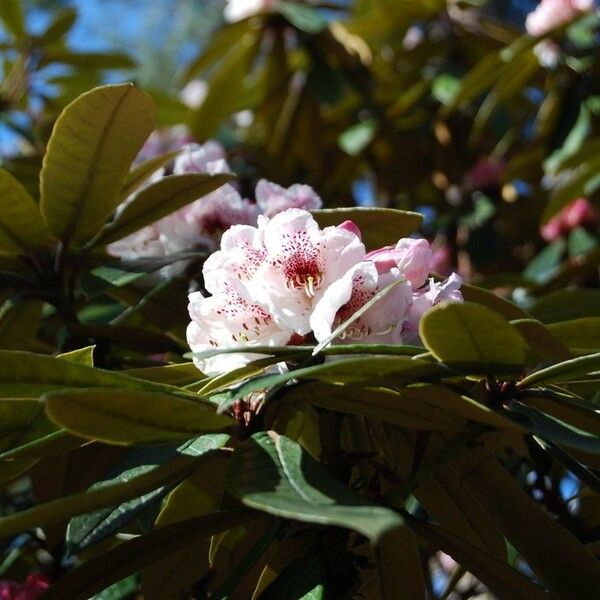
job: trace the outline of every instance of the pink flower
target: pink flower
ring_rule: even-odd
[[[429,271],[438,275],[447,276],[451,274],[453,270],[452,265],[452,253],[450,247],[445,244],[432,249],[432,256],[429,265]]]
[[[579,198],[565,207],[540,228],[540,234],[545,240],[550,242],[568,234],[571,230],[584,225],[594,224],[598,219],[598,212],[586,198]]]
[[[419,327],[420,320],[424,313],[435,305],[443,301],[452,302],[462,302],[463,298],[459,288],[462,284],[462,279],[458,274],[454,273],[443,282],[435,282],[433,278],[430,278],[428,288],[416,291],[413,295],[412,302],[407,321],[405,322],[402,334],[405,343],[414,344],[420,344]]]
[[[146,141],[135,160],[134,164],[139,164],[149,159],[171,151],[177,150],[192,142],[192,138],[186,126],[182,125],[177,125],[172,127],[155,130]]]
[[[380,291],[395,281],[403,281],[398,284],[350,325],[340,336],[340,341],[363,343],[401,344],[402,340],[401,336],[402,326],[412,301],[412,289],[396,267],[384,274],[379,274],[376,265],[370,261],[364,261],[349,269],[346,273],[327,288],[316,305],[310,319],[310,325],[318,342],[327,339],[338,326],[346,321],[375,296]]]
[[[207,350],[248,347],[249,351],[254,346],[275,346],[287,344],[294,332],[278,326],[269,313],[251,299],[245,287],[236,279],[230,278],[220,282],[220,291],[209,297],[204,297],[199,291],[189,295],[189,313],[192,320],[187,329],[187,340],[193,352],[201,352]],[[207,375],[213,375],[235,369],[261,357],[260,355],[245,352],[218,355],[204,359],[194,358],[195,365]]]
[[[541,0],[536,9],[527,15],[526,24],[526,29],[529,35],[536,37],[541,37],[553,30],[567,24],[581,14],[594,9],[594,0]]]
[[[224,11],[224,17],[227,22],[236,22],[262,12],[266,12],[272,10],[275,5],[275,0],[227,0],[227,4]]]
[[[403,238],[394,246],[389,246],[373,251],[366,255],[366,259],[374,262],[379,273],[386,273],[395,266],[405,278],[410,282],[414,289],[418,288],[425,283],[429,272],[429,265],[432,255],[432,250],[426,239],[419,239]]]
[[[264,229],[264,243],[266,258],[258,267],[253,277],[255,294],[259,302],[266,307],[277,323],[302,335],[309,333],[310,329],[309,321],[313,308],[328,287],[365,256],[365,248],[358,236],[344,228],[336,227],[327,227],[321,230],[309,211],[289,209],[271,218],[262,220],[261,225]]]
[[[0,600],[35,600],[41,596],[50,586],[51,582],[44,574],[30,574],[23,585],[13,581],[0,581]]]
[[[307,185],[295,184],[286,189],[274,183],[261,178],[256,187],[255,194],[257,203],[263,214],[270,218],[283,211],[290,208],[304,209],[309,211],[319,209],[323,206],[321,199],[311,187]]]

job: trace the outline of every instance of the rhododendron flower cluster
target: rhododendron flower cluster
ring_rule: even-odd
[[[559,27],[567,24],[581,14],[594,8],[595,0],[541,0],[537,7],[527,16],[526,23],[526,29],[529,34],[534,37],[540,37]]]
[[[427,241],[420,239],[402,239],[395,245],[367,253],[358,227],[350,221],[321,229],[311,214],[306,210],[290,208],[271,217],[259,216],[257,226],[235,225],[223,234],[219,250],[208,258],[203,269],[205,287],[209,295],[194,291],[189,298],[190,323],[187,333],[188,342],[195,353],[218,349],[243,348],[249,351],[194,359],[198,368],[210,375],[240,367],[260,356],[252,353],[252,347],[285,345],[300,340],[322,342],[328,340],[336,329],[352,317],[356,317],[336,338],[333,343],[380,343],[387,344],[418,343],[418,321],[426,310],[442,300],[461,301],[460,277],[454,274],[442,284],[428,278],[432,251]],[[357,317],[356,313],[385,288],[386,293]]]
[[[321,208],[322,201],[311,187],[304,185],[294,185],[287,189],[262,179],[256,186],[256,202],[243,198],[233,184],[226,184],[213,192],[187,205],[164,218],[108,246],[107,250],[112,255],[126,259],[166,257],[199,246],[212,250],[216,249],[224,231],[237,224],[256,225],[259,214],[264,214],[270,217],[285,209],[293,207],[311,210]],[[223,145],[211,139],[203,145],[189,144],[184,146],[174,162],[173,174],[201,173],[216,174],[230,172]],[[177,275],[186,264],[181,262],[161,270],[161,274],[167,277]],[[155,182],[167,173],[161,168],[149,179],[147,186]]]

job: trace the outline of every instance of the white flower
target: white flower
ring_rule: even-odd
[[[328,227],[321,230],[310,213],[299,209],[289,209],[268,220],[262,221],[266,258],[258,267],[251,281],[253,292],[260,303],[266,307],[276,322],[303,335],[310,332],[309,319],[314,307],[326,289],[349,269],[364,258],[365,248],[358,236],[344,228]]]
[[[338,326],[347,320],[373,298],[377,293],[396,281],[401,281],[381,299],[368,309],[341,334],[339,341],[358,343],[400,344],[402,340],[401,334],[403,325],[412,301],[412,289],[398,269],[394,267],[384,274],[379,274],[375,264],[370,261],[364,261],[351,268],[340,278],[329,286],[315,307],[310,319],[310,324],[318,342],[327,339]]]
[[[248,347],[249,351],[254,346],[275,346],[288,344],[293,332],[280,327],[274,321],[269,313],[252,301],[243,285],[235,279],[222,280],[220,292],[208,297],[203,297],[199,291],[189,295],[189,312],[192,320],[187,329],[187,340],[193,352],[199,353],[207,350]],[[207,375],[213,375],[241,367],[262,356],[251,352],[222,354],[204,359],[194,358],[195,365]]]
[[[322,200],[309,185],[295,184],[286,189],[274,183],[261,179],[258,183],[255,190],[256,202],[264,215],[270,218],[283,211],[290,208],[296,208],[309,211],[322,208]]]

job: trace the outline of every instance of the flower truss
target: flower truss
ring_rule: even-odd
[[[526,23],[526,29],[529,34],[534,37],[541,37],[554,30],[562,26],[567,24],[582,14],[593,9],[595,4],[595,0],[541,0],[537,7],[527,16]]]
[[[139,258],[158,258],[165,257],[200,246],[212,250],[216,249],[224,232],[234,225],[256,225],[258,216],[262,214],[271,217],[288,208],[317,209],[322,206],[322,201],[312,188],[306,185],[294,185],[287,189],[262,179],[256,187],[256,202],[243,198],[234,185],[226,184],[215,191],[187,205],[164,218],[108,246],[107,251],[114,256],[131,260]],[[214,174],[230,172],[223,146],[213,139],[202,145],[187,143],[182,146],[172,168],[173,174],[202,173]],[[167,278],[178,275],[186,264],[179,262],[161,270],[160,275]],[[165,169],[160,169],[148,180],[148,185],[154,183],[166,175]],[[141,150],[145,159],[151,157],[156,145],[153,139],[150,148]]]
[[[424,312],[440,301],[463,301],[460,292],[461,278],[454,273],[443,283],[428,278],[432,252],[427,240],[402,238],[396,245],[366,253],[358,227],[352,221],[321,229],[309,211],[290,207],[272,217],[259,216],[257,226],[237,225],[224,232],[219,249],[206,260],[203,271],[207,295],[197,291],[190,294],[189,309],[191,320],[187,333],[189,345],[195,354],[217,349],[247,348],[248,352],[228,353],[194,359],[197,367],[208,375],[213,375],[243,366],[258,357],[251,347],[288,345],[299,341],[320,342],[328,340],[338,331],[335,343],[371,343],[388,344],[419,343],[418,324]],[[364,306],[383,290],[381,297],[369,306]]]

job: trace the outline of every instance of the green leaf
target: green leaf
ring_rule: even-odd
[[[309,6],[283,0],[279,0],[276,6],[278,12],[284,16],[293,26],[309,34],[317,34],[323,31],[327,26],[327,20],[314,8]]]
[[[119,482],[114,485],[103,487],[99,489],[68,495],[5,517],[0,518],[0,535],[5,538],[34,527],[43,527],[51,524],[63,522],[70,517],[117,505],[150,492],[162,486],[182,479],[192,471],[196,463],[195,458],[188,456],[182,456],[156,469],[128,481]]]
[[[204,378],[204,376],[193,363],[183,363],[156,367],[149,367],[137,369],[130,369],[122,372],[125,374],[140,379],[177,386],[184,386],[198,381]]]
[[[150,505],[166,495],[174,484],[167,484],[137,498],[115,506],[75,517],[70,521],[67,531],[66,540],[69,553],[75,554],[88,547],[94,545],[112,535],[137,516]],[[156,469],[173,459],[181,453],[181,449],[173,445],[166,445],[155,447],[144,447],[132,449],[124,460],[103,479],[90,487],[88,491],[92,491],[133,479]],[[228,439],[227,435],[205,435],[196,442],[202,442],[203,450],[197,457],[222,447]]]
[[[65,241],[80,246],[94,236],[119,203],[119,194],[131,163],[145,140],[153,129],[155,117],[155,109],[151,98],[130,84],[101,86],[84,94],[67,106],[57,121],[48,145],[40,178],[41,201],[40,208],[51,232]]]
[[[55,12],[52,20],[46,29],[37,39],[37,43],[42,46],[59,41],[73,26],[77,18],[77,11],[72,8],[66,8]]]
[[[67,361],[88,366],[93,367],[94,363],[93,357],[95,348],[93,345],[78,349],[58,355],[57,357]]]
[[[466,476],[463,482],[473,493],[483,508],[527,562],[535,574],[560,598],[577,598],[582,600],[595,599],[597,595],[597,587],[600,580],[600,565],[574,536],[559,524],[529,497],[499,462],[494,458],[490,458],[486,462]]]
[[[120,200],[124,201],[137,190],[156,172],[174,159],[182,151],[176,150],[153,157],[143,162],[135,167],[127,174],[120,192]]]
[[[12,256],[26,253],[31,248],[43,247],[51,242],[51,238],[34,200],[20,183],[4,169],[0,169],[0,255]]]
[[[291,563],[281,573],[264,591],[260,596],[260,600],[325,600],[325,583],[326,577],[324,557],[319,553],[313,551],[308,553],[302,558]]]
[[[75,52],[62,47],[56,48],[46,48],[41,62],[42,66],[53,63],[60,63],[72,66],[88,69],[127,69],[135,67],[136,63],[128,55],[120,53],[105,53]]]
[[[101,592],[93,596],[90,600],[124,600],[128,598],[134,597],[139,587],[139,578],[137,574],[134,574],[111,585]]]
[[[568,360],[534,372],[522,379],[518,384],[518,388],[526,388],[533,385],[563,382],[574,381],[589,374],[600,370],[600,353],[593,354]]]
[[[232,427],[235,422],[230,416],[217,414],[212,403],[194,402],[177,396],[160,393],[118,389],[107,390],[99,388],[52,392],[44,396],[47,414],[51,420],[78,435],[117,444],[145,443],[189,438],[208,433],[217,433]]]
[[[82,387],[86,388],[95,387],[115,388],[153,391],[172,392],[177,389],[170,386],[134,378],[120,373],[103,370],[48,356],[18,351],[0,351],[0,398],[38,398],[49,391]],[[194,394],[189,394],[188,398],[193,400],[197,398]]]
[[[142,190],[123,207],[113,222],[106,227],[95,242],[99,244],[106,244],[120,239],[152,223],[219,188],[235,177],[229,174],[221,174],[213,175],[198,173],[168,176]]]
[[[0,450],[5,451],[28,443],[53,432],[57,429],[55,425],[49,421],[44,414],[43,407],[37,400],[0,400]]]
[[[248,108],[247,96],[248,84],[246,80],[252,69],[252,64],[261,47],[262,34],[261,30],[248,29],[244,34],[238,37],[230,44],[226,48],[221,60],[210,77],[208,93],[199,107],[191,113],[189,125],[193,135],[199,139],[205,139],[215,134],[222,121],[234,112]],[[236,86],[236,93],[232,93],[232,86]]]
[[[353,221],[361,230],[363,241],[368,250],[373,250],[386,245],[395,245],[398,240],[415,232],[421,225],[423,218],[419,213],[382,208],[337,208],[312,211],[313,216],[321,227],[336,226],[347,220]]]
[[[26,33],[25,26],[25,17],[22,5],[21,0],[2,0],[0,3],[0,18],[9,32],[14,34],[17,38],[24,37]]]
[[[489,291],[483,288],[463,283],[461,287],[461,293],[466,301],[484,305],[505,317],[507,320],[524,319],[531,318],[529,314],[521,308],[512,302]]]
[[[569,256],[572,258],[586,254],[595,248],[598,244],[597,238],[591,234],[585,229],[582,227],[577,227],[570,232],[568,240],[568,246]]]
[[[558,239],[548,245],[530,261],[523,274],[527,279],[536,283],[541,284],[549,280],[555,273],[562,260],[567,245],[563,239]]]
[[[351,156],[358,156],[370,143],[376,133],[377,123],[373,118],[354,125],[350,127],[341,134],[338,139],[338,144],[342,150]]]
[[[588,317],[586,318],[576,319],[554,323],[547,326],[552,335],[559,340],[573,352],[576,354],[583,354],[591,352],[600,352],[600,317]]]
[[[573,357],[569,351],[552,333],[549,329],[544,326],[541,322],[534,319],[519,319],[510,322],[511,324],[525,339],[535,358],[558,360],[567,360]]]
[[[585,317],[600,317],[600,290],[595,289],[575,288],[570,288],[557,291],[546,295],[539,299],[529,310],[532,316],[545,323],[552,323]]]
[[[476,365],[467,367],[471,374],[486,375],[519,373],[525,362],[526,344],[522,336],[500,315],[487,307],[465,302],[467,303],[443,303],[434,307],[423,316],[420,323],[420,334],[426,346],[437,359],[461,370],[461,365]]]
[[[113,287],[121,287],[133,282],[148,274],[143,270],[128,270],[122,267],[119,263],[102,265],[96,267],[84,275],[81,280],[81,288],[84,294],[90,299],[101,295]]]
[[[229,492],[247,506],[281,517],[311,523],[344,527],[362,533],[376,543],[387,533],[403,526],[403,521],[400,515],[389,509],[371,504],[332,477],[323,466],[314,459],[298,444],[289,439],[274,432],[261,432],[254,435],[234,452],[227,485]]]
[[[458,563],[467,569],[487,586],[500,598],[515,600],[549,600],[548,594],[515,569],[511,568],[509,565],[465,540],[440,527],[418,523],[412,524],[419,535],[441,550],[453,557]]]
[[[62,600],[67,597],[71,600],[86,600],[109,585],[142,568],[193,544],[197,541],[227,530],[244,522],[247,518],[247,513],[237,510],[232,510],[209,514],[205,516],[166,526],[123,543],[115,548],[96,558],[89,560],[82,565],[67,573],[46,592],[46,600]]]
[[[14,303],[7,301],[0,312],[0,348],[8,350],[46,350],[46,345],[36,339],[42,316],[44,302],[34,299],[21,299]]]

